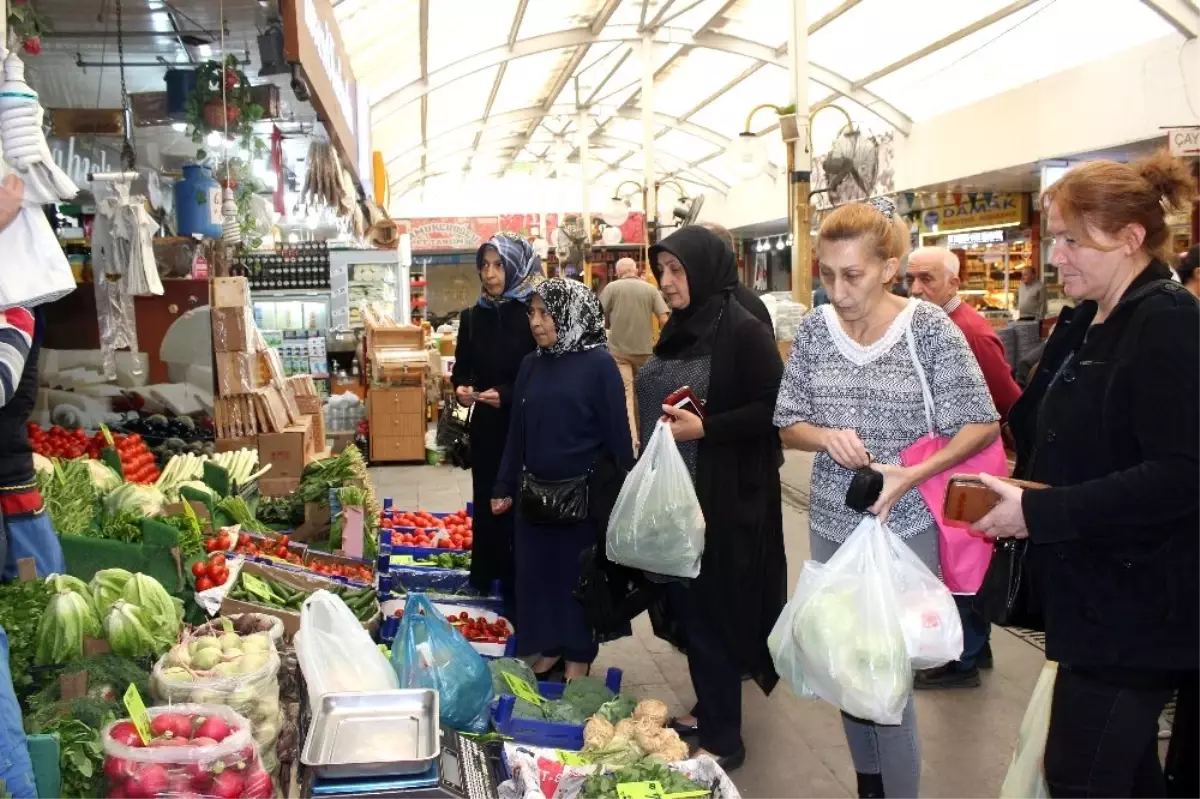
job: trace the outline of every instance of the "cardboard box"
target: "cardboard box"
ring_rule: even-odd
[[[310,456],[324,448],[324,442],[318,443],[314,437],[312,418],[301,416],[296,424],[290,426],[289,429],[295,427],[303,429],[304,433],[306,463]]]
[[[289,496],[299,488],[300,477],[274,477],[274,466],[271,471],[258,479],[259,490],[261,495],[274,497]]]
[[[210,302],[211,308],[233,308],[250,305],[250,294],[247,277],[221,277],[213,278],[211,282]]]
[[[303,414],[318,414],[322,412],[323,408],[323,402],[321,397],[312,395],[305,395],[296,393],[295,397],[299,411]]]
[[[249,306],[215,307],[211,309],[213,347],[216,352],[251,352],[255,350],[253,334],[255,327],[252,311]]]
[[[340,454],[346,447],[355,445],[356,433],[352,432],[336,432],[329,435],[330,447],[333,454]]]
[[[249,437],[227,438],[217,439],[215,443],[215,451],[219,453],[241,450],[242,449],[252,449],[256,448],[258,443],[256,437],[250,435]]]
[[[290,570],[249,561],[242,566],[242,574],[251,574],[262,579],[283,584],[297,591],[313,592],[333,586],[337,582],[315,575],[310,576]],[[221,615],[227,616],[244,613],[262,613],[280,619],[284,627],[285,638],[290,641],[300,626],[300,612],[279,609],[256,603],[230,599],[226,596],[221,603]],[[378,613],[371,621],[361,623],[364,628],[373,634],[380,624],[380,617]]]
[[[250,352],[216,352],[215,356],[217,371],[218,394],[224,396],[252,393],[257,387],[257,363],[255,354]]]
[[[311,451],[310,430],[305,426],[300,425],[286,428],[283,432],[259,434],[258,441],[260,466],[271,465],[272,469],[268,474],[273,478],[291,477],[299,478],[302,474],[306,459]]]
[[[324,419],[321,412],[305,414],[303,418],[309,422],[312,430],[312,439],[315,451],[320,451],[326,449],[326,433]]]
[[[316,502],[307,502],[304,507],[305,520],[292,534],[292,540],[306,542],[326,538],[331,528],[332,517],[329,505]]]

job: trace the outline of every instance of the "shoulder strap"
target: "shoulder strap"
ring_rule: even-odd
[[[911,312],[905,328],[905,336],[911,360],[919,380],[922,392],[923,404],[927,427],[930,434],[936,434],[936,429],[933,418],[934,404],[928,381],[917,350],[912,328],[912,318],[916,314]]]

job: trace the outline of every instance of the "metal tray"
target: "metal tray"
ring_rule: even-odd
[[[437,691],[423,689],[330,693],[324,695],[314,713],[301,756],[301,763],[312,768],[319,777],[344,778],[417,774],[425,772],[439,755],[441,746]]]

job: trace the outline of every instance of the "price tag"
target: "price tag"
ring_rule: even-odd
[[[111,651],[107,640],[94,638],[85,636],[83,640],[83,653],[85,657],[107,654]]]
[[[151,739],[150,720],[144,703],[135,685],[131,683],[124,695],[123,700],[132,722],[135,726],[144,744],[148,744]]]
[[[390,564],[396,566],[413,564],[415,561],[413,555],[392,555],[390,558]]]
[[[564,765],[573,766],[585,766],[590,765],[590,760],[578,752],[565,751],[560,749],[556,751],[559,759]]]
[[[538,705],[544,704],[545,700],[529,683],[522,678],[508,672],[502,672],[504,678],[515,696]]]
[[[62,700],[69,700],[81,698],[86,695],[89,681],[89,674],[85,671],[66,674],[61,674],[59,678],[60,690],[60,696]]]
[[[19,558],[17,562],[18,577],[20,582],[31,582],[38,579],[38,578],[35,558]]]
[[[269,602],[275,601],[275,596],[267,584],[253,574],[243,572],[241,577],[243,586],[250,592]]]
[[[108,447],[116,450],[116,445],[109,428],[105,424],[101,424],[100,429]]]
[[[697,790],[673,793],[664,793],[661,783],[654,781],[647,782],[619,783],[616,788],[619,799],[696,799],[709,796],[711,791],[703,790]]]

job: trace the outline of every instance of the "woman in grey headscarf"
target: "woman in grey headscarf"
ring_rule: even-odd
[[[515,506],[515,537],[518,656],[541,655],[532,668],[544,676],[563,658],[568,679],[586,674],[599,648],[581,603],[572,596],[581,571],[581,554],[599,540],[595,499],[579,488],[603,459],[609,459],[621,470],[628,470],[633,462],[631,435],[625,411],[624,390],[619,370],[607,349],[602,309],[592,291],[576,281],[554,278],[537,285],[530,300],[529,324],[538,349],[523,360],[513,389],[514,413],[491,504],[494,515],[506,514]],[[564,505],[576,508],[576,513],[560,513]],[[559,499],[547,502],[540,501],[549,494]]]

